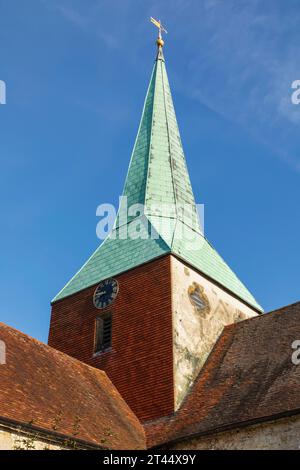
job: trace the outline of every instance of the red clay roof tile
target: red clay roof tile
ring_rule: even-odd
[[[183,439],[194,434],[203,434],[259,420],[270,419],[281,415],[300,412],[300,366],[294,365],[291,359],[293,351],[291,346],[294,340],[300,339],[300,302],[270,313],[228,326],[224,330],[190,392],[177,413],[173,416],[144,424],[148,440],[148,446],[158,445],[174,440]]]
[[[93,368],[54,349],[0,322],[0,339],[6,343],[6,364],[0,366],[0,419],[9,420],[25,424],[31,423],[35,427],[85,441],[102,447],[114,449],[140,449],[145,447],[144,431],[140,423],[103,371]]]

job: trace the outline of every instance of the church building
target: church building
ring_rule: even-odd
[[[4,325],[0,324],[0,339],[6,343],[6,364],[1,365],[1,394],[7,398],[0,405],[0,448],[28,448],[28,442],[35,448],[132,449],[160,448],[169,449],[294,449],[300,446],[300,399],[297,389],[300,385],[300,367],[292,360],[294,340],[300,339],[300,302],[266,314],[253,296],[204,235],[195,201],[174,108],[163,49],[162,26],[156,21],[159,31],[156,56],[129,165],[117,218],[110,234],[51,302],[51,316],[48,346]]]

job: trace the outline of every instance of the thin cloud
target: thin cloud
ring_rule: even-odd
[[[263,0],[205,0],[200,8],[192,14],[189,8],[182,12],[180,21],[188,26],[189,33],[185,36],[184,46],[195,53],[193,59],[191,53],[186,53],[187,61],[187,70],[178,85],[182,91],[228,119],[236,122],[252,135],[272,149],[274,154],[290,164],[295,170],[299,171],[300,161],[298,151],[295,150],[300,144],[297,130],[300,122],[300,105],[296,106],[291,103],[291,83],[300,76],[296,59],[299,39],[300,10],[296,11],[294,15],[284,13],[278,1],[271,2]],[[198,47],[199,53],[195,54]]]
[[[243,128],[258,141],[263,142],[278,156],[299,172],[300,160],[297,149],[300,145],[300,135],[298,131],[300,120],[300,105],[296,106],[291,103],[291,83],[300,77],[297,60],[300,37],[300,10],[295,8],[292,15],[291,8],[283,8],[281,0],[189,0],[174,0],[170,3],[156,0],[141,6],[130,0],[122,0],[118,7],[118,14],[111,15],[111,3],[104,1],[79,2],[74,6],[65,0],[55,7],[64,18],[76,27],[97,38],[110,50],[127,47],[127,55],[134,55],[128,44],[128,25],[133,25],[137,44],[142,43],[148,26],[146,19],[152,15],[157,15],[165,21],[173,42],[180,41],[182,68],[175,72],[177,76],[177,89],[200,102],[228,120],[235,122]]]
[[[106,32],[103,27],[103,23],[101,20],[101,12],[98,11],[99,5],[90,6],[88,9],[84,3],[85,11],[84,15],[78,10],[71,6],[67,4],[49,4],[46,2],[44,2],[48,7],[54,9],[61,15],[71,24],[75,27],[80,29],[87,34],[92,34],[97,38],[101,40],[101,42],[105,44],[107,48],[112,49],[116,49],[119,45],[118,41],[116,36],[111,34],[108,30]]]
[[[72,8],[65,6],[61,5],[57,5],[56,4],[55,9],[62,14],[62,16],[75,26],[85,30],[89,23],[89,20],[85,17]]]

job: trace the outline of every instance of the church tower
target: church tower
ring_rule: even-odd
[[[160,22],[157,43],[157,53],[130,162],[117,218],[112,232],[53,300],[49,338],[49,345],[92,366],[104,370],[132,409],[141,420],[148,420],[171,414],[178,409],[211,351],[225,325],[260,314],[263,310],[251,294],[215,250],[202,233],[178,127],[165,64]]]

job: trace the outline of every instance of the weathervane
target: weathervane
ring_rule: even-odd
[[[160,20],[158,21],[152,17],[151,16],[150,21],[159,29],[158,38],[156,42],[158,47],[163,47],[164,43],[163,39],[162,38],[162,32],[167,33],[167,31],[162,25]]]

